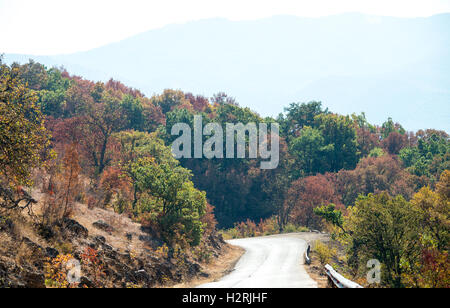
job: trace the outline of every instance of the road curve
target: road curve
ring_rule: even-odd
[[[232,245],[239,246],[245,249],[245,253],[236,265],[234,271],[217,282],[210,283],[199,286],[199,288],[317,288],[317,283],[310,278],[303,266],[304,260],[304,255],[307,245],[305,238],[309,239],[313,235],[297,234],[291,234],[233,240],[227,241]]]

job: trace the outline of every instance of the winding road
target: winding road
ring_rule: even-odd
[[[287,234],[263,237],[232,240],[228,241],[229,244],[244,248],[246,252],[238,262],[232,272],[219,281],[202,285],[198,288],[317,288],[317,283],[309,277],[303,265],[304,261],[304,256],[307,246],[307,241],[320,238],[322,235],[309,233],[300,233],[296,234]]]

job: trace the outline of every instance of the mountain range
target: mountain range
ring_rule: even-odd
[[[292,102],[322,101],[324,106],[337,113],[346,114],[365,112],[369,121],[381,125],[389,116],[409,130],[432,128],[450,131],[450,34],[450,14],[443,14],[425,18],[401,18],[372,16],[356,13],[316,18],[306,18],[290,16],[280,16],[250,21],[231,21],[224,19],[210,19],[171,25],[143,33],[127,39],[85,52],[57,56],[5,55],[6,62],[24,62],[33,59],[48,66],[64,66],[69,72],[93,80],[117,79],[149,95],[162,92],[167,87],[209,96],[223,91],[236,98],[240,105],[249,107],[263,116],[275,116]]]

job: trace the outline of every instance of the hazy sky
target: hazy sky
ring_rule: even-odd
[[[74,52],[92,49],[142,32],[169,24],[178,23],[207,18],[222,17],[234,20],[256,19],[275,15],[286,14],[310,17],[316,17],[348,12],[358,12],[377,15],[404,17],[423,17],[450,11],[450,0],[254,0],[79,0],[0,0],[0,53],[18,53],[40,55],[48,55]]]

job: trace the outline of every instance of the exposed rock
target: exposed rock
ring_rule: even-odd
[[[23,237],[22,239],[22,243],[23,243],[34,253],[41,253],[43,251],[43,247],[33,242],[28,238],[27,237]]]
[[[139,238],[140,241],[147,242],[151,242],[153,241],[153,237],[152,237],[148,235],[140,235]]]
[[[80,281],[79,288],[94,288],[95,286],[93,282],[86,277],[84,277],[84,276],[80,278]]]
[[[53,238],[55,235],[55,234],[51,227],[48,226],[43,224],[38,224],[37,227],[37,231],[38,235],[45,239],[45,240],[49,240]]]
[[[45,248],[47,257],[52,258],[52,259],[57,257],[59,254],[58,250],[55,249],[50,247]]]
[[[110,226],[110,225],[105,222],[101,220],[98,221],[93,223],[93,226],[98,229],[110,233],[114,232],[114,228]]]
[[[45,288],[45,278],[44,273],[30,270],[28,271],[24,271],[21,276],[21,281],[23,281],[25,289],[26,288]]]
[[[188,271],[188,275],[189,273],[190,277],[192,277],[196,275],[201,271],[201,267],[200,264],[196,263],[191,263],[189,266]]]
[[[140,270],[136,272],[135,271],[135,276],[138,283],[142,283],[149,284],[151,280],[151,278],[147,273],[145,270]]]
[[[66,230],[79,237],[86,238],[88,237],[88,233],[89,233],[87,229],[76,221],[68,218],[64,218],[63,225]]]
[[[139,239],[142,243],[140,249],[136,249],[132,245],[128,248],[121,246],[116,247],[114,241],[109,242],[104,236],[89,237],[88,230],[76,221],[71,219],[64,219],[62,233],[55,234],[56,241],[50,241],[46,244],[57,242],[70,248],[70,253],[76,260],[81,260],[88,246],[96,250],[95,263],[81,262],[83,276],[79,285],[80,289],[86,287],[91,288],[100,287],[121,288],[133,286],[144,287],[153,287],[157,285],[164,285],[181,282],[185,279],[200,275],[207,275],[201,272],[201,267],[188,252],[181,263],[172,257],[169,262],[164,256],[155,253],[155,249],[163,245],[161,241],[150,235],[139,234]],[[43,247],[35,243],[28,238],[24,237],[18,239],[18,245],[12,245],[7,254],[0,255],[0,288],[45,288],[45,263],[48,258],[52,259],[60,255],[60,251],[51,246]],[[220,237],[214,235],[209,237],[206,242],[213,254],[218,254],[224,242]],[[19,249],[24,249],[30,256],[26,255],[18,261],[16,257]],[[120,234],[123,240],[124,236],[131,241],[134,237],[138,237],[137,233]],[[102,230],[112,230],[100,221],[94,224]]]
[[[101,236],[96,236],[95,235],[94,240],[96,243],[102,245],[100,244],[105,244],[106,242],[106,241],[105,237]]]
[[[200,272],[198,275],[200,277],[205,278],[209,278],[210,276],[210,274],[204,272]]]

